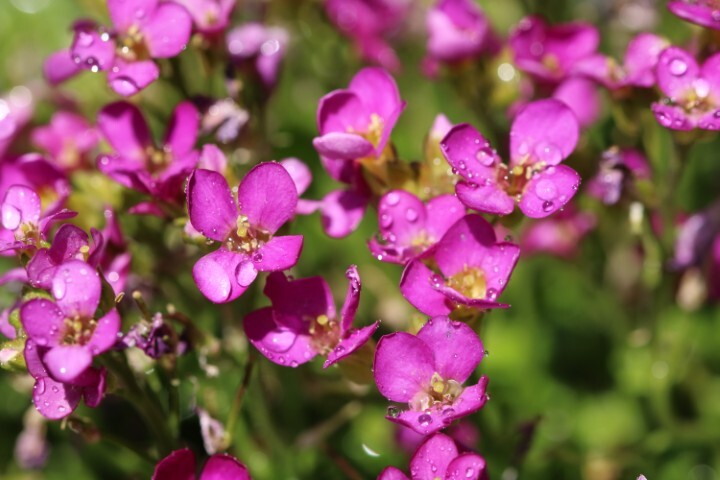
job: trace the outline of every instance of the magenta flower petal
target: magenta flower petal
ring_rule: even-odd
[[[84,231],[71,224],[66,224],[61,226],[57,232],[49,249],[40,249],[27,264],[27,271],[29,280],[34,287],[41,287],[47,289],[51,288],[51,280],[56,266],[60,264],[65,260],[76,259],[80,260],[84,258],[82,250],[87,248],[86,253],[89,252],[90,247],[87,235]]]
[[[43,357],[43,361],[47,368],[53,378],[62,382],[71,383],[92,364],[92,355],[90,351],[82,346],[72,345],[58,345],[49,350]]]
[[[361,290],[361,281],[356,265],[351,265],[346,271],[345,275],[348,280],[348,287],[343,305],[341,309],[340,321],[341,333],[346,332],[351,326],[354,320],[358,308]]]
[[[43,72],[44,76],[51,85],[57,85],[72,77],[77,74],[82,70],[77,63],[73,60],[69,49],[65,49],[51,54],[45,61],[43,65]]]
[[[450,129],[440,143],[440,147],[445,157],[454,170],[465,179],[472,182],[482,183],[487,180],[496,178],[495,167],[500,163],[500,159],[495,150],[491,148],[489,143],[471,124],[459,124]]]
[[[333,238],[341,238],[346,236],[353,232],[358,226],[362,219],[369,200],[367,196],[352,190],[335,190],[325,196],[320,207],[323,227],[326,234]]]
[[[147,17],[147,15],[155,10],[159,0],[108,0],[108,8],[111,20],[115,26],[121,31],[126,31],[132,26],[141,24]]]
[[[710,92],[712,92],[716,97],[720,91],[720,72],[720,54],[716,53],[705,60],[700,70],[700,77],[708,83]],[[705,86],[698,87],[697,80],[695,83],[695,88],[696,92],[703,89]]]
[[[330,318],[334,318],[336,313],[332,293],[328,285],[322,277],[313,277],[290,280],[283,274],[279,272],[269,274],[263,293],[271,300],[275,318],[280,323],[297,331],[307,328],[303,316],[317,317],[321,315],[326,315]]]
[[[168,58],[178,55],[185,47],[189,40],[192,27],[192,20],[187,10],[183,7],[173,2],[161,2],[157,6],[141,29],[150,55],[155,58]]]
[[[312,182],[312,172],[306,163],[296,158],[287,158],[279,162],[287,171],[290,175],[296,187],[299,196],[303,194],[309,187]]]
[[[519,113],[513,122],[510,134],[511,165],[517,165],[522,163],[530,156],[532,163],[539,162],[544,162],[548,165],[557,165],[573,151],[577,143],[579,135],[579,129],[578,122],[572,110],[560,101],[553,99],[547,99],[530,103]]]
[[[403,332],[398,332],[382,337],[378,344],[375,356],[373,370],[380,393],[391,401],[404,402],[409,402],[417,392],[424,390],[428,385],[435,371],[433,353],[427,344],[416,336]]]
[[[89,69],[94,72],[108,70],[112,67],[115,57],[115,42],[111,40],[109,33],[100,34],[96,25],[88,23],[82,23],[75,26],[75,33],[72,46],[70,51],[72,59],[84,69]]]
[[[151,60],[128,62],[116,58],[113,68],[109,70],[107,76],[109,84],[114,91],[121,95],[126,97],[134,95],[146,87],[159,78],[160,74],[159,68],[155,62]]]
[[[400,281],[400,290],[402,294],[412,305],[423,313],[430,316],[445,315],[449,314],[452,310],[447,303],[447,297],[436,288],[433,287],[433,282],[439,282],[443,280],[419,260],[414,260],[407,264]]]
[[[375,114],[384,119],[392,117],[397,110],[402,107],[402,102],[396,82],[390,74],[382,68],[376,67],[367,67],[362,69],[354,76],[347,88],[359,96],[365,106],[366,110],[369,114]],[[392,130],[394,124],[387,124],[382,127]]]
[[[371,325],[361,328],[357,330],[351,331],[342,338],[335,348],[328,353],[327,358],[322,368],[327,368],[339,361],[350,355],[365,344],[372,336],[379,326],[379,321],[377,321]]]
[[[564,165],[560,165],[543,170],[535,175],[528,183],[525,188],[519,206],[523,213],[530,218],[543,218],[562,208],[577,192],[581,179],[578,173],[571,168]]]
[[[488,381],[488,377],[483,375],[480,379],[477,384],[465,388],[458,398],[456,398],[451,407],[443,411],[446,424],[451,423],[457,419],[464,417],[481,409],[488,400],[488,396],[486,392]]]
[[[655,70],[660,53],[669,45],[666,39],[650,33],[641,33],[632,39],[628,44],[623,62],[626,73],[626,81],[632,85],[649,88],[655,85]]]
[[[240,212],[247,217],[251,225],[264,229],[270,233],[275,233],[280,227],[294,216],[298,198],[297,190],[292,179],[285,169],[279,163],[267,162],[255,166],[244,178],[238,188],[238,202]]]
[[[513,198],[509,195],[495,181],[491,181],[483,184],[460,182],[456,185],[456,193],[460,201],[469,208],[485,213],[500,215],[508,215],[514,210],[515,204]]]
[[[442,238],[449,228],[458,221],[465,216],[465,207],[461,201],[455,195],[441,195],[432,199],[427,203],[426,208],[427,217],[425,229],[436,240]]]
[[[386,467],[380,474],[376,480],[410,480],[408,476],[407,476],[400,470],[395,467]]]
[[[571,77],[561,83],[553,93],[552,97],[561,101],[571,109],[575,115],[581,127],[586,128],[593,124],[600,116],[601,108],[601,100],[597,85],[589,79],[581,77]]]
[[[130,103],[124,102],[116,102],[104,107],[98,114],[97,123],[100,130],[116,152],[126,159],[138,161],[143,161],[147,154],[147,149],[152,146],[152,138],[148,127],[139,109]]]
[[[77,260],[70,260],[60,265],[53,276],[51,291],[63,313],[68,317],[80,316],[92,319],[99,304],[101,290],[101,284],[98,273],[87,263]]]
[[[454,419],[454,410],[449,407],[445,409],[453,411],[445,416],[439,409],[433,409],[428,412],[412,410],[406,410],[401,412],[397,417],[387,416],[386,418],[391,421],[409,428],[424,436],[429,435],[447,427]]]
[[[318,130],[322,136],[330,132],[348,132],[355,131],[360,132],[364,131],[370,121],[369,115],[363,102],[359,96],[355,93],[347,90],[336,90],[324,96],[320,101],[317,114]]]
[[[478,455],[473,453],[465,453],[452,460],[446,471],[446,478],[451,479],[460,479],[477,480],[481,479],[485,472],[486,467],[486,463],[484,459]]]
[[[195,169],[188,179],[187,188],[187,201],[190,220],[194,228],[208,238],[222,242],[233,230],[236,224],[238,213],[232,193],[224,177],[220,173],[202,169]]]
[[[434,317],[428,321],[418,333],[417,337],[425,342],[434,353],[436,371],[445,379],[453,379],[461,383],[465,382],[482,360],[484,353],[482,342],[472,329],[464,323],[451,321],[448,317]],[[462,351],[462,355],[457,354]]]
[[[451,277],[467,266],[481,266],[490,248],[496,244],[496,235],[492,227],[485,219],[478,215],[474,214],[466,216],[451,227],[438,244],[435,253],[435,258],[441,272],[447,277]]]
[[[695,84],[700,73],[700,69],[694,57],[684,50],[682,48],[671,46],[661,52],[656,69],[658,87],[668,96],[674,99],[682,99],[695,90]]]
[[[85,404],[89,407],[93,408],[98,407],[106,392],[107,371],[104,367],[100,369],[89,368],[76,379],[75,384],[82,387],[82,394]]]
[[[38,411],[46,418],[53,420],[58,420],[67,416],[73,412],[79,403],[81,398],[81,390],[72,385],[56,381],[49,377],[37,378],[33,390],[33,402]]]
[[[224,303],[233,300],[241,295],[246,290],[247,285],[241,287],[236,278],[236,270],[243,260],[248,261],[246,257],[221,248],[202,257],[193,266],[193,277],[200,291],[210,300],[215,303]]]
[[[61,309],[52,301],[44,299],[33,299],[24,303],[20,308],[20,318],[22,325],[28,336],[36,345],[52,347],[57,346],[62,340],[64,333],[64,322],[65,316]]]
[[[413,474],[413,478],[423,478],[432,479],[436,478],[449,479],[456,478],[446,475],[447,470],[453,459],[458,456],[458,450],[454,441],[446,435],[438,433],[429,437],[421,444],[413,455],[410,464],[410,469]]]
[[[97,320],[97,325],[87,345],[93,355],[97,355],[106,351],[112,347],[117,342],[117,335],[120,329],[121,323],[121,319],[116,309],[112,309],[104,316]]]
[[[410,247],[423,231],[426,221],[426,208],[422,201],[414,195],[404,190],[392,190],[381,197],[378,207],[380,232],[383,238],[387,239],[389,243],[404,247]]]
[[[168,456],[162,459],[156,466],[151,480],[195,480],[196,465],[195,456],[188,448],[172,451]]]
[[[348,160],[360,158],[367,156],[374,151],[374,147],[372,143],[359,135],[353,133],[335,132],[329,132],[321,136],[313,139],[313,145],[319,154],[331,159],[343,160],[348,159]]]
[[[672,105],[668,105],[657,102],[652,104],[651,109],[657,120],[662,126],[676,130],[686,131],[694,129],[696,122],[688,116],[682,108]]]
[[[211,456],[203,468],[201,475],[199,480],[252,480],[245,466],[233,457],[227,454],[216,454]]]
[[[294,266],[298,261],[303,244],[303,235],[291,235],[285,236],[275,237],[259,248],[251,258],[255,268],[259,271],[280,271],[288,269]]]
[[[277,323],[274,318],[272,308],[266,307],[246,315],[243,320],[244,329],[249,341],[269,360],[280,365],[295,367],[311,360],[317,355],[317,351],[313,348],[309,334],[298,332]]]
[[[695,2],[690,2],[686,0],[673,0],[667,3],[668,9],[677,16],[687,21],[716,30],[720,30],[720,17],[716,5],[710,2],[705,1]]]
[[[200,116],[194,105],[188,101],[184,101],[177,105],[174,110],[167,129],[167,133],[164,141],[164,145],[170,148],[173,155],[182,155],[192,150],[195,144],[198,134],[200,120]]]
[[[8,230],[16,230],[23,223],[29,223],[35,225],[39,224],[41,212],[40,196],[31,188],[21,185],[13,185],[6,191],[4,199],[0,205],[1,225]]]

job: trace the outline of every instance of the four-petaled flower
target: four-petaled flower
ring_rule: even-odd
[[[252,480],[245,466],[233,457],[227,454],[216,454],[211,456],[205,464],[199,476],[196,476],[197,467],[194,453],[190,449],[175,450],[157,464],[151,480]]]

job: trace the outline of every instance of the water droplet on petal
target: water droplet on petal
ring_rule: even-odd
[[[554,207],[554,202],[550,201],[544,201],[542,205],[542,210],[547,213],[548,212],[552,211]]]
[[[420,425],[424,427],[430,425],[433,421],[432,417],[429,414],[425,413],[421,415],[420,415],[417,420]]]
[[[42,395],[45,391],[46,387],[45,380],[41,378],[42,379],[38,379],[34,387],[36,390],[37,394]]]
[[[398,204],[400,201],[400,195],[396,192],[389,192],[385,197],[385,203],[390,206],[394,206]]]
[[[391,417],[392,418],[396,418],[399,416],[400,412],[400,411],[397,407],[393,406],[391,406],[387,408],[387,416]]]
[[[486,147],[480,149],[476,154],[476,158],[482,165],[487,166],[492,166],[495,162],[495,153],[491,148]]]
[[[236,272],[236,279],[239,285],[243,287],[247,287],[254,281],[257,276],[258,272],[252,262],[248,260],[243,260],[238,266]]]
[[[433,274],[430,278],[430,283],[434,288],[438,288],[442,285],[443,281],[442,277],[438,274]]]
[[[498,294],[497,290],[493,288],[489,288],[487,291],[486,296],[487,299],[491,301],[495,301],[497,299],[498,295]]]
[[[470,478],[475,474],[474,469],[470,468],[469,467],[466,471],[465,476],[466,478]]]
[[[550,201],[555,199],[558,193],[556,185],[550,180],[546,179],[542,179],[537,182],[535,188],[535,192],[538,197],[543,200]]]
[[[557,164],[562,160],[563,156],[561,149],[557,146],[549,142],[540,142],[535,148],[535,154],[537,158],[550,164]]]
[[[12,205],[5,203],[2,206],[2,224],[6,229],[10,230],[14,230],[18,228],[20,224],[22,216],[20,210]]]
[[[687,72],[688,68],[687,63],[683,59],[679,58],[675,58],[670,61],[669,65],[669,69],[672,74],[676,76],[682,76]]]
[[[418,212],[414,209],[409,207],[405,214],[406,219],[410,222],[415,222],[418,218]]]
[[[393,223],[393,218],[391,215],[387,214],[382,214],[380,218],[380,223],[382,228],[387,229],[391,227]]]

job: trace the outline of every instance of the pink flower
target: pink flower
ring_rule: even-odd
[[[247,315],[243,322],[246,334],[249,340],[262,354],[275,363],[286,366],[296,367],[311,360],[319,354],[328,356],[323,366],[326,368],[348,356],[365,344],[379,326],[379,322],[359,329],[351,328],[358,307],[361,285],[356,266],[351,266],[346,273],[349,283],[346,298],[339,316],[336,312],[333,297],[328,286],[322,277],[313,277],[289,281],[282,273],[272,273],[268,278],[264,293],[272,301],[272,307],[267,307]]]
[[[715,1],[711,0],[673,0],[667,3],[667,8],[675,15],[685,20],[711,29],[720,30],[720,9]]]
[[[278,80],[280,68],[286,52],[288,41],[288,34],[285,29],[278,27],[268,27],[259,23],[248,23],[230,30],[227,34],[226,39],[227,48],[232,61],[239,67],[257,76],[268,91],[275,86]]]
[[[196,476],[197,469],[195,456],[191,450],[187,448],[173,451],[156,465],[152,480],[252,480],[245,466],[233,457],[227,454],[216,454],[211,456],[205,464],[200,475]]]
[[[77,169],[88,165],[89,153],[97,146],[99,139],[98,132],[92,127],[87,122],[82,116],[69,112],[60,111],[54,114],[49,125],[35,128],[32,133],[32,139],[33,143],[48,152],[56,165],[66,171]]]
[[[495,233],[491,225],[479,215],[467,215],[452,226],[435,246],[432,257],[440,273],[436,273],[423,262],[421,257],[408,262],[400,282],[401,293],[412,305],[428,316],[447,315],[457,310],[461,313],[465,310],[504,308],[508,306],[496,301],[504,289],[519,257],[520,251],[518,246],[508,242],[497,242]]]
[[[532,223],[524,230],[520,241],[523,254],[528,255],[539,253],[548,253],[559,257],[570,258],[577,254],[582,238],[596,226],[596,218],[592,213],[576,211],[570,203],[563,211],[554,216],[539,220]]]
[[[185,7],[191,16],[194,24],[194,29],[206,36],[214,36],[220,34],[228,26],[232,12],[236,4],[236,0],[173,0],[177,3]]]
[[[652,110],[661,126],[675,130],[690,130],[697,128],[708,130],[716,130],[720,128],[720,54],[711,55],[700,67],[692,56],[683,49],[672,46],[662,51],[659,58],[656,71],[658,87],[668,97],[660,102],[653,103]]]
[[[403,472],[394,467],[389,467],[382,471],[377,480],[428,480],[432,479],[447,480],[458,480],[462,479],[477,480],[487,478],[486,463],[482,457],[474,453],[460,453],[454,441],[449,437],[441,433],[436,433],[425,440],[416,451],[410,461],[410,477],[406,476]]]
[[[282,271],[295,265],[302,249],[303,239],[302,235],[274,236],[278,229],[295,215],[298,198],[296,186],[287,171],[278,163],[262,163],[251,170],[240,183],[237,194],[237,205],[224,177],[215,171],[195,169],[188,179],[187,198],[189,216],[193,227],[207,238],[221,243],[220,248],[202,257],[193,268],[193,277],[201,292],[210,300],[216,303],[228,302],[240,296],[256,278],[259,271]]]
[[[422,434],[429,434],[443,429],[455,420],[475,412],[484,406],[488,398],[485,392],[488,380],[484,375],[476,385],[464,387],[465,382],[482,360],[484,353],[481,341],[471,328],[461,322],[453,322],[447,317],[440,316],[429,320],[416,336],[403,332],[398,332],[382,337],[377,347],[373,369],[377,386],[381,394],[393,402],[408,403],[409,410],[400,411],[393,406],[388,409],[388,419],[408,427]]]
[[[502,163],[495,150],[491,148],[488,141],[474,128],[468,124],[461,124],[452,128],[441,143],[442,151],[454,171],[464,178],[456,184],[456,192],[460,200],[468,207],[484,213],[507,215],[513,211],[516,201],[523,213],[532,219],[545,217],[560,209],[576,194],[581,178],[573,169],[559,164],[576,148],[579,132],[579,126],[575,114],[562,102],[552,99],[531,102],[517,116],[513,122],[510,133],[510,161],[508,165]]]

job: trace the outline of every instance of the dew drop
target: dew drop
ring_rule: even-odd
[[[14,230],[18,228],[21,222],[22,215],[19,209],[10,204],[4,203],[2,206],[2,225],[9,230]]]
[[[400,201],[400,195],[396,192],[389,192],[385,197],[385,203],[390,206],[394,206],[398,204]]]
[[[253,262],[257,263],[261,263],[263,260],[263,254],[259,252],[258,252],[253,255]]]
[[[396,418],[399,416],[400,412],[400,411],[397,407],[393,406],[391,406],[387,408],[387,416],[391,417],[392,418]]]
[[[382,228],[387,229],[391,227],[393,223],[393,219],[391,215],[387,214],[382,214],[380,218],[380,223]]]
[[[239,285],[243,287],[247,287],[254,281],[257,276],[258,272],[255,267],[251,261],[245,260],[238,265],[236,272],[236,279]]]
[[[45,380],[41,378],[42,379],[38,379],[34,387],[36,390],[37,394],[41,395],[45,392],[46,388]]]
[[[411,208],[408,208],[405,214],[406,219],[411,223],[417,221],[418,217],[418,213],[415,209]]]
[[[431,416],[429,414],[425,413],[421,415],[420,415],[417,420],[420,425],[424,427],[425,427],[431,424],[433,420]]]
[[[669,69],[672,74],[676,76],[682,76],[687,72],[688,68],[687,63],[683,59],[679,58],[675,58],[670,61],[669,65]]]
[[[555,164],[559,163],[562,159],[562,152],[559,147],[549,142],[540,142],[535,149],[535,155],[540,159],[550,164]]]
[[[538,197],[543,200],[550,201],[556,198],[557,194],[557,188],[555,184],[551,180],[543,179],[538,181],[535,187],[535,192]]]
[[[470,478],[475,474],[474,469],[470,468],[469,467],[466,471],[465,476],[466,478]]]
[[[493,288],[489,288],[487,291],[486,296],[487,299],[491,301],[495,301],[497,299],[498,295],[498,294],[497,290]]]
[[[542,210],[547,213],[548,212],[552,211],[554,207],[554,202],[550,201],[544,201],[542,205]]]
[[[495,157],[494,152],[489,148],[485,147],[480,149],[476,154],[476,158],[482,165],[487,166],[492,166],[495,162]]]
[[[438,288],[442,285],[443,281],[442,277],[438,274],[433,274],[430,278],[430,283],[434,288]]]

